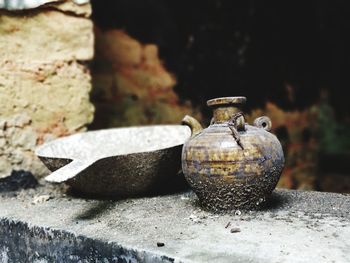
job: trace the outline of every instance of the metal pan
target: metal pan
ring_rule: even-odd
[[[54,140],[36,148],[36,154],[53,173],[45,178],[48,182],[65,182],[77,190],[83,193],[101,196],[132,196],[146,194],[156,191],[165,190],[183,182],[183,177],[178,174],[181,167],[181,152],[183,144],[190,136],[191,132],[189,127],[180,125],[157,125],[150,126],[108,129],[81,133]]]

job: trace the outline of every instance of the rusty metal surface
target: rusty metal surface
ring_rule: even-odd
[[[215,211],[222,211],[236,209],[251,209],[258,208],[272,192],[278,181],[284,165],[284,157],[281,145],[276,136],[268,132],[271,127],[270,120],[266,117],[261,117],[256,123],[258,127],[245,124],[236,101],[231,98],[231,100],[210,100],[208,104],[214,108],[214,119],[209,127],[195,134],[185,143],[182,154],[182,168],[187,180],[196,193],[203,207]],[[193,127],[195,122],[187,117],[186,123]],[[234,116],[225,113],[225,107],[229,113],[236,112]]]

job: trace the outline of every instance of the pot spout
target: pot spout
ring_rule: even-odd
[[[200,123],[194,118],[188,115],[186,115],[182,120],[182,124],[189,126],[191,130],[191,137],[192,137],[199,133],[203,129]]]

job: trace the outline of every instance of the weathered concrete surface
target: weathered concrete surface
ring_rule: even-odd
[[[0,200],[0,262],[12,262],[19,258],[26,257],[29,262],[84,262],[124,262],[283,262],[350,262],[350,196],[326,193],[277,190],[263,212],[242,212],[236,211],[230,215],[214,215],[201,210],[197,205],[195,196],[190,193],[167,196],[114,201],[102,200],[88,200],[67,195],[50,187],[20,192],[17,197],[3,196]],[[52,199],[38,203],[38,195],[51,195]],[[157,247],[157,242],[164,243],[164,246]]]

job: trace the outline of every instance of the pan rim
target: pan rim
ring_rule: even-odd
[[[182,130],[186,130],[187,136],[184,136],[183,142],[175,143],[160,147],[156,149],[150,150],[143,150],[126,153],[120,153],[114,154],[107,156],[101,156],[100,159],[111,157],[128,155],[133,154],[145,153],[154,152],[162,150],[168,149],[182,145],[189,139],[191,135],[191,131],[189,127],[185,125],[171,124],[162,124],[158,125],[145,125],[125,127],[110,128],[97,130],[93,130],[61,137],[45,143],[36,147],[35,154],[40,158],[68,159],[73,160],[82,160],[78,158],[70,156],[65,155],[64,157],[59,154],[49,154],[49,148],[55,145],[63,142],[67,140],[77,140],[73,138],[80,138],[86,136],[86,134],[90,135],[96,133],[113,132],[123,130],[139,129],[152,128],[158,129],[165,128],[171,128],[178,131]],[[98,159],[92,158],[97,161]]]

